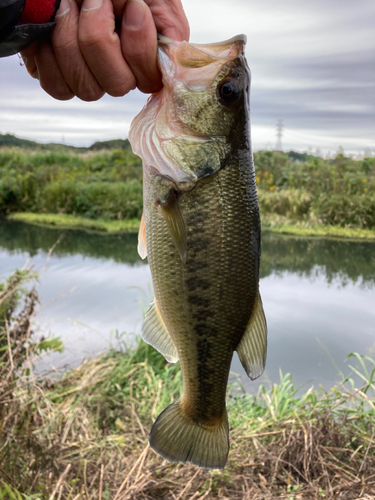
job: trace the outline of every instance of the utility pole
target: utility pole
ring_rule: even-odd
[[[278,121],[276,125],[277,132],[276,136],[277,134],[276,150],[282,151],[282,138],[284,125],[282,119],[278,119]]]

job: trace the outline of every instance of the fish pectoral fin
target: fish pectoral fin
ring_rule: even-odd
[[[180,208],[178,200],[178,194],[175,189],[171,189],[166,200],[164,201],[158,200],[158,206],[165,220],[173,242],[180,256],[183,263],[186,263],[187,243],[187,236],[185,224]]]
[[[150,309],[146,313],[142,328],[142,333],[141,335],[144,341],[160,352],[168,362],[173,363],[177,362],[179,358],[177,350],[169,333],[166,327],[157,305],[156,300],[151,303]]]
[[[263,373],[265,365],[267,348],[267,325],[260,295],[258,291],[255,301],[253,311],[245,332],[239,344],[236,349],[240,360],[248,376],[253,380],[257,378]]]
[[[138,236],[138,248],[137,246],[138,253],[143,260],[147,257],[146,236],[146,235],[144,213],[143,211],[142,214],[139,231]]]

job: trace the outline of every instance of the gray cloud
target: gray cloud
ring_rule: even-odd
[[[258,143],[275,142],[275,125],[278,118],[284,118],[286,140],[289,136],[290,147],[305,148],[310,144],[332,150],[340,144],[354,151],[369,147],[375,148],[375,93],[374,89],[375,73],[375,2],[371,0],[313,0],[265,0],[261,2],[245,0],[216,0],[214,13],[210,4],[197,0],[184,0],[185,8],[192,27],[192,41],[200,43],[222,40],[242,31],[248,35],[247,56],[253,75],[251,105],[253,136]],[[95,103],[85,103],[76,99],[65,102],[55,101],[41,90],[38,82],[30,78],[15,56],[7,59],[0,59],[0,131],[46,141],[60,140],[63,135],[66,141],[75,144],[89,144],[95,140],[126,136],[131,121],[144,104],[146,97],[138,92],[116,99],[107,96]],[[206,23],[209,13],[213,22]]]
[[[266,125],[273,121],[273,126],[278,118],[283,118],[286,134],[288,129],[299,130],[307,135],[306,140],[311,143],[317,140],[307,140],[312,131],[337,139],[330,145],[320,140],[320,147],[324,149],[336,149],[339,143],[345,145],[350,144],[349,149],[361,150],[375,147],[375,94],[373,81],[375,81],[374,52],[366,50],[345,54],[338,54],[294,59],[289,57],[270,62],[253,72],[253,77],[251,105],[253,126]]]

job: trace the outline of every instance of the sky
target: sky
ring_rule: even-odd
[[[375,0],[241,0],[184,0],[183,4],[190,23],[191,31],[190,40],[194,43],[206,43],[222,41],[240,33],[248,35],[246,54],[252,74],[251,106],[252,140],[254,149],[275,149],[277,141],[277,121],[283,120],[282,149],[333,155],[341,148],[350,155],[375,154]],[[75,98],[69,101],[60,102],[47,95],[28,74],[17,55],[0,59],[0,133],[8,133],[42,142],[61,142],[77,146],[88,146],[96,141],[127,137],[131,121],[145,103],[147,96],[136,91],[118,99],[107,96],[96,102],[87,103]]]

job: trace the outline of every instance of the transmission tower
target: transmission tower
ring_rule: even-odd
[[[276,129],[277,131],[276,136],[277,134],[276,150],[282,151],[282,138],[284,125],[282,119],[279,119],[276,125]]]

